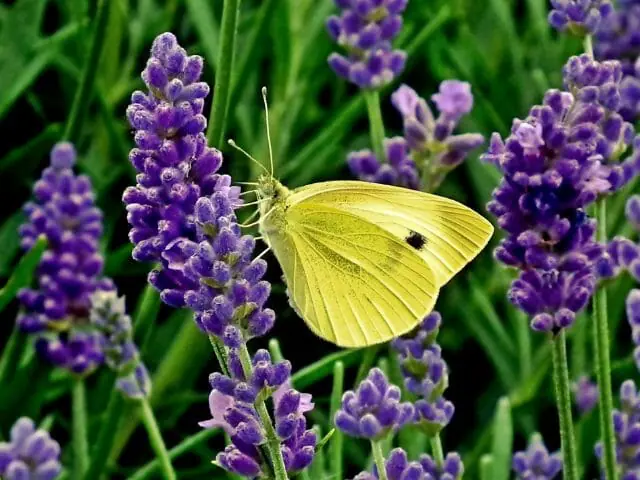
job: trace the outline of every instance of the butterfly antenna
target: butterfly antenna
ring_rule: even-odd
[[[229,139],[228,142],[229,145],[242,153],[250,160],[260,167],[261,168],[268,174],[270,173],[264,165],[263,165],[256,159],[243,149],[239,146],[236,143],[233,139]]]
[[[263,86],[261,90],[265,111],[266,134],[267,136],[268,147],[270,163],[271,175],[273,178],[274,169],[274,165],[272,145],[270,131],[269,111],[268,107],[267,94],[267,87]]]

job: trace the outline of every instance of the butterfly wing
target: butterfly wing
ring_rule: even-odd
[[[333,208],[329,205],[294,201],[286,210],[286,225],[273,229],[265,228],[269,242],[282,267],[287,284],[292,305],[314,333],[335,344],[347,347],[360,347],[387,341],[414,328],[421,319],[433,309],[438,292],[433,272],[420,256],[402,240],[371,222],[352,213]]]
[[[356,181],[335,181],[312,184],[293,191],[292,202],[317,208],[328,206],[353,215],[363,220],[374,224],[414,248],[434,273],[438,287],[444,285],[482,250],[488,242],[493,232],[493,226],[483,217],[469,208],[453,200],[427,193],[392,186]]]

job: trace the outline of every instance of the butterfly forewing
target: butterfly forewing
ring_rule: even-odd
[[[271,245],[283,268],[293,306],[316,334],[340,346],[362,346],[383,342],[409,331],[433,308],[438,290],[433,272],[415,250],[386,230],[355,214],[312,202],[295,202],[286,211],[287,228],[270,237]]]
[[[337,181],[314,184],[295,190],[292,196],[292,204],[313,205],[317,208],[328,206],[356,216],[362,220],[376,225],[415,250],[425,261],[433,272],[438,286],[444,285],[485,247],[493,233],[493,227],[486,219],[467,207],[450,199],[398,187],[354,181]]]

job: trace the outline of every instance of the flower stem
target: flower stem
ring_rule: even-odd
[[[382,448],[382,441],[373,441],[372,439],[371,444],[372,448],[372,452],[375,464],[377,468],[378,476],[379,480],[386,480],[388,479],[386,471],[384,454]]]
[[[80,376],[74,380],[72,391],[72,423],[74,462],[73,469],[74,473],[73,478],[79,479],[83,477],[88,465],[87,417],[86,402],[86,395],[84,381]]]
[[[141,417],[147,431],[151,445],[161,463],[161,468],[164,473],[164,477],[169,480],[174,480],[177,478],[173,468],[163,439],[153,412],[150,406],[149,401],[146,397],[139,400],[141,412],[142,413]]]
[[[363,93],[367,107],[369,119],[372,148],[376,156],[380,162],[386,161],[386,157],[384,149],[385,130],[381,112],[380,95],[377,90],[364,90]]]
[[[260,397],[255,401],[255,407],[266,433],[267,439],[267,447],[274,471],[275,480],[288,480],[286,469],[282,455],[280,442],[272,422],[271,418],[264,402]],[[241,363],[246,377],[249,378],[252,372],[251,358],[245,343],[238,349]]]
[[[562,450],[564,464],[563,468],[565,480],[578,480],[578,474],[577,453],[572,415],[571,410],[571,400],[566,343],[566,333],[562,329],[553,341],[552,357],[553,365],[553,376],[555,388],[560,427],[561,446]]]
[[[444,462],[444,456],[442,444],[439,433],[430,438],[430,441],[433,459],[439,467],[443,466]]]
[[[599,394],[599,411],[600,429],[603,445],[603,460],[606,480],[616,480],[617,478],[614,430],[612,416],[613,409],[609,337],[607,302],[607,292],[605,286],[601,285],[594,294],[594,308],[593,337],[596,365],[596,372]],[[606,221],[606,197],[601,197],[596,203],[597,241],[603,245],[607,240]]]
[[[122,393],[117,389],[113,387],[104,418],[101,423],[101,427],[97,441],[95,446],[92,450],[91,459],[88,470],[84,477],[85,480],[92,480],[100,477],[100,473],[104,471],[104,467],[107,462],[110,450],[114,440],[119,422],[123,412],[125,403]]]
[[[93,33],[90,42],[88,56],[86,60],[78,88],[75,95],[63,137],[65,139],[72,142],[76,141],[90,103],[90,98],[93,92],[94,82],[104,41],[106,37],[106,29],[109,15],[108,6],[113,2],[106,0],[99,0],[97,6],[96,15],[94,20]]]
[[[215,354],[221,369],[222,373],[227,376],[231,376],[228,367],[228,363],[227,353],[224,344],[216,337],[210,334],[209,338],[210,342]]]
[[[220,44],[215,72],[216,76],[212,107],[207,134],[209,145],[221,149],[224,140],[225,126],[229,103],[236,42],[240,4],[240,0],[224,0],[220,38]]]

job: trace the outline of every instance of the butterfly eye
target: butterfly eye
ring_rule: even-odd
[[[412,230],[411,230],[409,234],[405,239],[405,242],[412,247],[417,250],[422,250],[426,247],[427,243],[427,238],[421,234]]]

